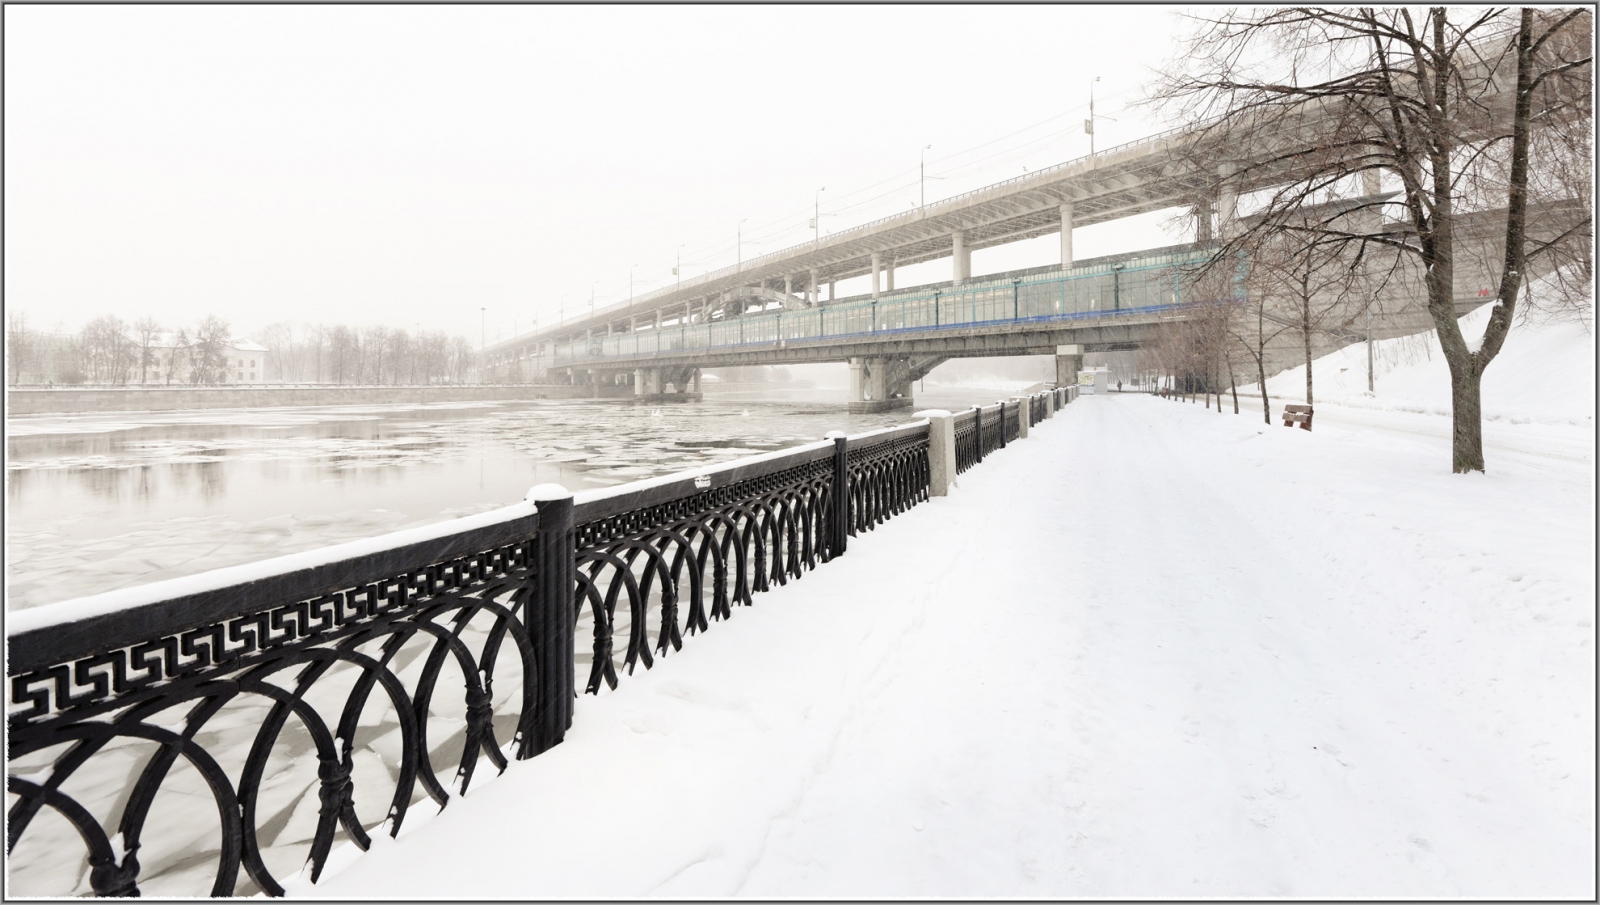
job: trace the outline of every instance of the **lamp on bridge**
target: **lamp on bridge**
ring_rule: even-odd
[[[820,187],[814,195],[814,216],[810,225],[814,228],[814,245],[818,244],[820,240],[820,193],[826,190],[826,187]]]
[[[925,208],[925,182],[927,178],[925,171],[925,151],[932,148],[932,144],[927,144],[919,155],[919,199],[918,210]],[[943,177],[931,177],[937,179],[943,179]]]

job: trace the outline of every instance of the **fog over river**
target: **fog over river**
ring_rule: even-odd
[[[854,432],[911,421],[911,410],[872,415],[848,415],[839,389],[779,390],[720,389],[699,403],[635,406],[609,401],[549,401],[26,416],[7,420],[6,527],[7,607],[18,609],[233,565],[493,509],[519,500],[533,484],[555,482],[576,491],[612,485],[815,440],[834,428]],[[917,408],[964,408],[1016,394],[1020,388],[945,388],[917,393]]]

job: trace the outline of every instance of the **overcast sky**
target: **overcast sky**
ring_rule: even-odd
[[[1123,109],[1173,51],[1185,24],[1167,8],[1145,6],[859,7],[223,6],[11,6],[5,7],[5,302],[37,328],[73,330],[96,314],[153,315],[174,328],[218,312],[243,336],[277,320],[441,328],[477,339],[484,308],[489,342],[587,310],[636,294],[670,284],[680,246],[685,277],[734,264],[741,221],[747,258],[806,241],[818,187],[824,234],[909,209],[919,202],[918,156],[926,144],[929,202],[1088,153],[1083,124],[1094,76],[1100,150],[1160,129],[1148,114]],[[1159,214],[1076,231],[1079,258],[1177,241]],[[974,274],[1056,261],[1055,236],[974,254]],[[902,269],[899,284],[949,278],[948,260]]]

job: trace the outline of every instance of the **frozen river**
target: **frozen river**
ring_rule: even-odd
[[[839,389],[721,391],[700,403],[649,407],[594,401],[368,406],[30,416],[8,420],[6,559],[9,608],[22,608],[194,573],[492,509],[519,500],[533,484],[553,482],[578,490],[626,482],[817,439],[830,429],[857,431],[910,421],[910,411],[849,416]],[[994,386],[918,393],[918,407],[964,408],[1015,393]]]

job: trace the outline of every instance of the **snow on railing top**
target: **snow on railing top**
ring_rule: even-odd
[[[524,501],[481,513],[423,525],[394,532],[146,584],[7,612],[5,631],[7,638],[88,618],[159,603],[171,599],[216,591],[250,582],[436,540],[536,515],[533,503]]]

